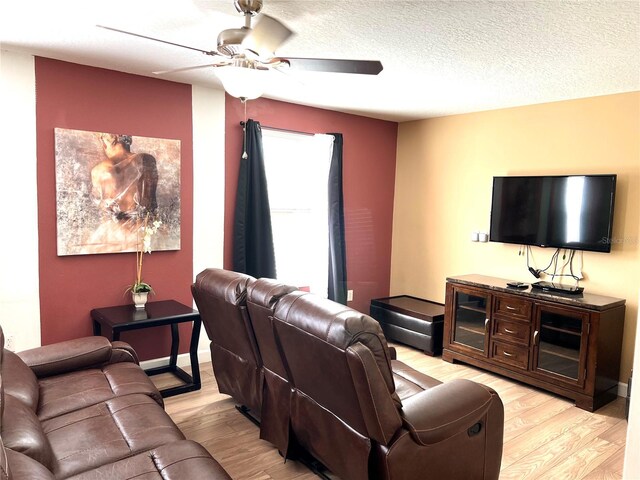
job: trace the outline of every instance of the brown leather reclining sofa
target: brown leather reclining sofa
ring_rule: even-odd
[[[222,391],[240,402],[250,398],[255,416],[261,418],[260,435],[275,444],[284,456],[292,456],[301,449],[310,453],[343,480],[386,479],[400,480],[425,479],[498,479],[501,461],[504,417],[502,401],[492,389],[471,381],[459,379],[444,383],[415,370],[394,358],[378,323],[370,317],[345,306],[267,279],[258,279],[218,269],[207,269],[198,275],[192,289],[212,345],[214,372]],[[231,339],[230,332],[240,332]]]
[[[186,439],[164,410],[161,395],[140,367],[134,351],[124,342],[109,342],[105,337],[91,337],[63,342],[18,353],[4,349],[4,337],[0,327],[0,480],[47,480],[67,478],[78,480],[101,479],[185,479],[231,479],[222,468],[201,445]]]

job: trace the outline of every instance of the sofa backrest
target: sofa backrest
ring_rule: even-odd
[[[39,388],[36,376],[20,357],[13,352],[4,348],[5,339],[1,325],[0,328],[0,388],[2,394],[7,393],[20,400],[34,412],[37,411],[39,396]],[[0,420],[2,416],[1,406],[3,402],[0,402]]]
[[[27,406],[35,413],[37,411],[39,399],[39,388],[38,381],[34,373],[18,355],[13,352],[3,349],[3,356],[1,366],[3,388],[4,392],[18,399]]]
[[[10,468],[8,464],[8,461],[5,449],[0,437],[0,480],[9,480],[10,476]]]
[[[0,480],[55,480],[53,473],[49,471],[46,467],[27,456],[9,449],[5,449],[0,438]]]
[[[220,391],[229,395],[250,409],[259,412],[261,405],[262,371],[262,362],[248,316],[246,305],[246,288],[256,280],[252,277],[240,273],[218,269],[207,269],[197,275],[196,280],[192,287],[192,293],[199,311],[206,331],[211,341],[211,348],[213,368]]]
[[[293,388],[291,424],[297,440],[333,472],[344,478],[368,478],[368,461],[372,440],[386,446],[402,424],[399,409],[400,403],[396,396],[387,343],[379,324],[370,317],[345,306],[309,293],[293,292],[282,298],[278,303],[273,317],[274,327],[285,367]]]
[[[0,324],[0,433],[2,428],[2,420],[4,409],[4,374],[3,370],[4,348],[4,336],[2,328]],[[5,462],[6,460],[6,456],[3,456],[2,461]],[[4,445],[2,449],[4,450]]]
[[[296,287],[283,284],[274,279],[260,278],[250,285],[247,290],[247,307],[262,359],[264,368],[268,369],[281,377],[286,379],[286,373],[274,338],[272,323],[272,318],[278,301],[287,294],[296,291]]]
[[[9,457],[5,447],[26,455],[50,470],[52,466],[53,456],[50,444],[35,413],[37,406],[37,382],[33,373],[25,363],[14,353],[4,349],[4,335],[0,326],[0,465],[6,467],[6,478],[11,478],[9,471]],[[33,391],[33,386],[30,381],[32,376],[35,386],[35,395]],[[8,392],[18,393],[18,398]],[[9,383],[11,388],[6,390]]]
[[[20,401],[11,395],[5,394],[4,399],[2,425],[0,431],[0,435],[5,446],[17,452],[22,453],[30,457],[52,471],[54,458],[49,441],[43,430],[41,422],[34,412]]]
[[[247,288],[247,307],[263,363],[263,373],[264,377],[260,432],[260,437],[275,445],[285,458],[292,444],[289,433],[290,405],[291,391],[289,381],[275,339],[272,323],[272,317],[278,301],[286,295],[296,290],[296,287],[282,284],[275,280],[263,278],[257,280]]]

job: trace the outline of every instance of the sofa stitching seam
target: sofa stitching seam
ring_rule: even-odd
[[[50,430],[44,430],[44,427],[43,430],[45,431],[45,435],[47,435],[47,436],[51,433],[66,427],[86,421],[95,418],[101,417],[100,413],[93,415],[85,417],[82,418],[77,420],[65,423],[57,427]]]
[[[152,458],[154,462],[154,464],[160,473],[169,467],[182,462],[189,460],[202,458],[204,459],[208,459],[208,457],[202,454],[194,454],[192,455],[187,457],[181,458],[170,463],[161,468],[159,466],[155,461],[156,457],[155,456]],[[163,477],[164,479],[164,474]]]
[[[117,428],[119,432],[126,444],[131,454],[132,452],[133,454],[133,450],[128,440],[125,436],[120,424],[116,419],[115,414],[116,412],[112,411],[112,410],[109,403],[105,402],[106,407],[109,412],[114,424]],[[136,407],[140,404],[135,404]],[[118,412],[122,410],[124,409],[119,409]],[[127,408],[129,407],[124,407]]]

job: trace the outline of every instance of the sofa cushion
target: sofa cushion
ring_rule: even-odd
[[[116,398],[79,410],[43,421],[42,426],[49,441],[56,460],[53,471],[57,478],[70,476],[111,463],[174,441],[183,440],[184,436],[160,406],[147,395],[134,394]]]
[[[442,382],[416,370],[397,360],[392,360],[391,362],[396,390],[396,392],[402,401],[416,394],[441,384]]]
[[[32,411],[36,412],[39,399],[39,388],[36,376],[30,368],[25,364],[23,360],[14,353],[4,348],[2,364],[2,386],[5,392],[11,395],[29,407]]]
[[[146,394],[152,398],[162,407],[163,403],[161,395],[150,379],[136,363],[124,362],[107,365],[100,369],[88,369],[40,379],[40,400],[37,413],[40,420],[45,420],[105,401],[118,396],[136,393]]]
[[[131,479],[158,480],[187,479],[230,480],[231,478],[201,445],[189,440],[185,440],[157,448],[74,476],[69,480],[81,480],[110,479],[127,480]]]
[[[5,447],[27,455],[51,470],[53,462],[52,449],[39,420],[34,412],[27,406],[19,400],[10,395],[4,394],[4,406],[2,418],[2,425],[0,434]]]

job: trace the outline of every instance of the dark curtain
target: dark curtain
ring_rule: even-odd
[[[275,257],[266,177],[263,152],[261,127],[259,122],[249,119],[245,126],[245,150],[248,158],[241,158],[236,199],[234,222],[233,261],[233,269],[238,272],[245,273],[257,278],[263,277],[276,278]]]
[[[343,138],[342,134],[333,133],[334,140],[332,157],[330,166],[328,187],[329,207],[329,265],[328,298],[342,304],[347,305],[347,282],[346,261],[343,186],[342,174]]]

